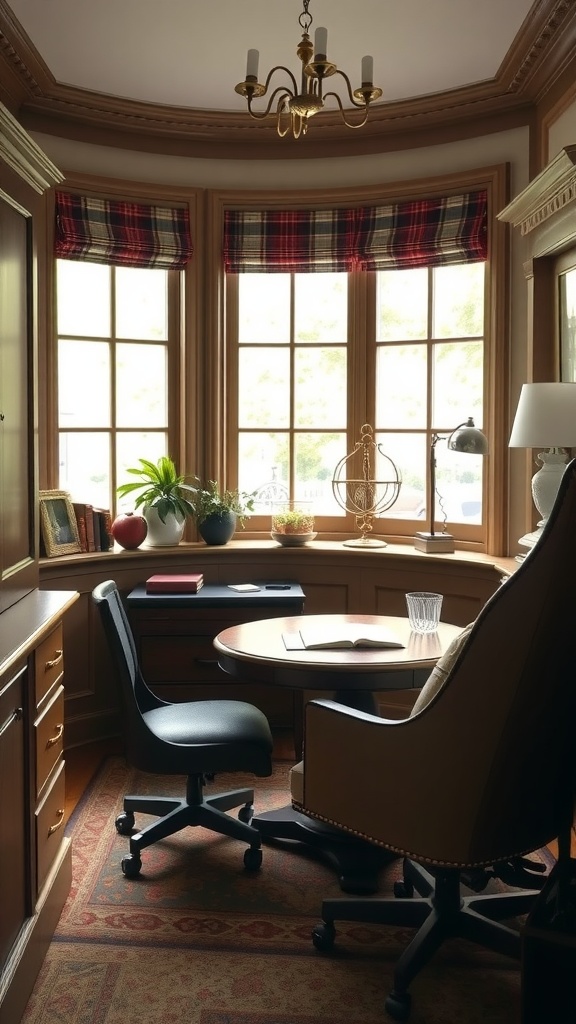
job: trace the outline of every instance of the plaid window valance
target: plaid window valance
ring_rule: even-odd
[[[322,272],[395,269],[486,260],[487,253],[487,195],[484,190],[470,194],[427,199],[380,206],[330,210],[250,211],[226,210],[224,229],[224,264],[226,272]]]
[[[191,259],[193,251],[188,210],[184,208],[174,208],[96,198],[56,192],[56,222],[55,255],[59,258],[134,267],[172,269],[183,269]]]

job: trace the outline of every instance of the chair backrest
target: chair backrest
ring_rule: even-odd
[[[478,616],[440,692],[411,722],[419,721],[425,741],[421,747],[423,766],[430,765],[437,786],[439,775],[444,784],[432,797],[448,826],[455,807],[467,834],[472,860],[490,859],[496,850],[536,849],[564,830],[573,806],[576,758],[576,597],[576,459],[566,468],[552,513],[539,541],[513,575],[492,596]]]
[[[153,694],[146,684],[140,669],[134,637],[115,581],[109,580],[100,584],[93,590],[92,598],[98,608],[120,686],[124,720],[124,731],[127,758],[135,766],[146,770],[151,753],[161,749],[161,743],[149,732],[142,714],[166,703]]]

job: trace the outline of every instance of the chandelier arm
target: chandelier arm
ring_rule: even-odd
[[[275,89],[270,96],[268,103],[264,111],[253,111],[251,103],[251,97],[247,97],[248,107],[248,111],[251,117],[255,119],[264,119],[270,115],[275,98],[280,94],[280,98],[278,102],[278,110],[283,100],[289,98],[291,95],[286,86],[282,86]],[[266,91],[268,84],[268,80],[267,78]]]
[[[342,102],[340,96],[334,92],[329,92],[324,95],[324,100],[326,100],[330,97],[333,97],[336,101],[343,119],[345,126],[351,129],[357,129],[363,127],[367,122],[369,107],[368,103],[364,106],[364,117],[359,123],[351,123],[347,120]],[[355,102],[354,104],[357,108],[360,105]]]

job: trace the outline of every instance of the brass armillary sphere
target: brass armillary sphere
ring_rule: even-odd
[[[368,536],[372,531],[374,518],[391,508],[398,498],[401,486],[401,476],[395,464],[384,452],[381,445],[374,442],[372,426],[365,424],[361,427],[360,440],[356,443],[353,451],[339,461],[336,467],[332,481],[333,494],[341,508],[354,515],[362,537],[344,542],[345,546],[362,547],[375,547],[386,546],[386,541]]]

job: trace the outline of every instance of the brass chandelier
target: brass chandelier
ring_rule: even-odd
[[[296,52],[302,64],[300,91],[295,77],[288,67],[277,65],[270,70],[263,85],[258,80],[259,51],[252,49],[248,50],[246,79],[235,86],[235,91],[246,98],[248,111],[252,118],[260,120],[270,116],[276,116],[278,136],[283,137],[291,130],[295,139],[307,133],[309,119],[324,109],[325,102],[330,96],[337,102],[344,124],[349,128],[356,129],[366,124],[370,104],[381,97],[382,90],[373,86],[373,58],[367,55],[361,59],[361,87],[353,91],[348,76],[327,59],[327,29],[322,27],[316,28],[313,45],[309,33],[313,19],[308,9],[310,0],[303,0],[303,10],[298,18],[303,34]],[[323,92],[324,80],[338,74],[344,79],[352,106],[364,112],[361,120],[355,123],[348,122],[340,96],[335,92]],[[266,109],[259,112],[252,109],[253,100],[267,95],[272,77],[276,71],[284,71],[288,76],[292,85],[277,86],[270,96]],[[276,109],[271,110],[276,99]]]

